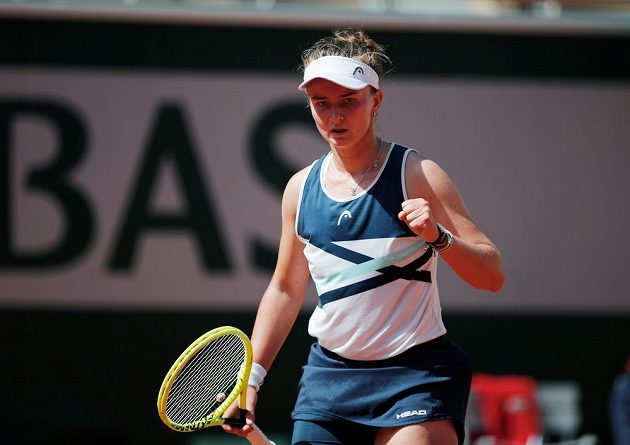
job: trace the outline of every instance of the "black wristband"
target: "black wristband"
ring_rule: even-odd
[[[451,247],[453,241],[453,237],[450,231],[446,230],[439,222],[437,225],[439,233],[437,240],[433,242],[427,242],[427,244],[433,248],[438,253],[446,251],[447,249]]]

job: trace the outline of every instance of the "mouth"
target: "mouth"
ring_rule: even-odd
[[[348,131],[348,130],[340,128],[336,128],[331,130],[331,134],[334,136],[341,136],[345,135]]]

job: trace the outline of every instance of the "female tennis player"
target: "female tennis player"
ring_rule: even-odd
[[[344,29],[319,41],[302,54],[304,78],[298,89],[304,91],[316,126],[330,151],[294,176],[287,183],[282,202],[282,232],[276,269],[260,303],[252,336],[254,363],[249,390],[249,408],[253,414],[258,389],[292,327],[302,305],[310,273],[318,293],[318,302],[309,321],[308,333],[316,338],[302,375],[294,412],[293,444],[455,445],[463,443],[465,414],[471,377],[470,358],[452,341],[446,338],[435,277],[439,256],[465,281],[476,288],[499,292],[504,281],[501,253],[473,220],[456,186],[439,165],[406,146],[380,139],[374,126],[384,97],[379,83],[390,61],[383,48],[361,30]],[[252,425],[239,429],[225,426],[226,431],[245,436]]]

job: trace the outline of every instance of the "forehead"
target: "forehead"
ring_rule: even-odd
[[[364,94],[368,87],[360,90],[349,89],[323,78],[316,78],[307,84],[306,88],[306,92],[309,98],[320,97],[343,97],[355,95],[360,95]]]

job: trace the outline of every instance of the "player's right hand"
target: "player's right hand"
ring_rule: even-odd
[[[247,409],[246,424],[241,428],[231,425],[224,424],[222,427],[226,432],[242,437],[247,436],[253,429],[253,425],[255,421],[255,408],[258,396],[255,388],[247,385]],[[241,414],[239,412],[238,399],[226,410],[223,416],[224,418],[237,417]]]

